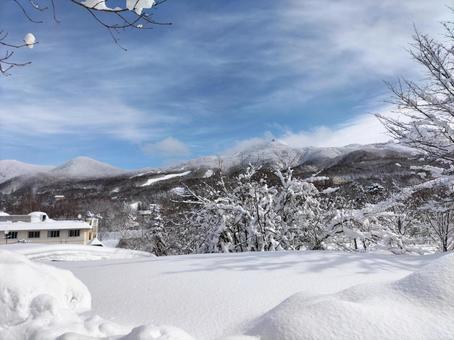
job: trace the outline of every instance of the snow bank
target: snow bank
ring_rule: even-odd
[[[0,246],[0,250],[4,250],[13,251],[21,254],[32,260],[39,261],[86,261],[112,259],[126,259],[146,257],[157,257],[151,253],[133,250],[117,248],[100,247],[89,245],[82,245],[60,244],[51,245],[43,244],[21,244],[17,243]]]
[[[20,255],[0,250],[0,311],[0,339],[18,339],[36,337],[42,327],[51,328],[66,318],[89,310],[91,305],[91,297],[87,289],[71,272],[54,268],[46,265],[32,262]]]
[[[454,339],[454,255],[447,255],[420,270],[401,279],[387,284],[364,284],[355,286],[331,295],[310,296],[302,292],[295,294],[267,313],[257,321],[248,333],[264,340],[287,339],[285,340],[323,339]]]
[[[46,265],[32,262],[20,254],[0,250],[0,339],[5,340],[25,339],[44,340],[59,339],[64,340],[79,339],[110,339],[137,340],[144,339],[191,340],[192,338],[181,330],[171,327],[140,326],[135,328],[121,326],[105,320],[98,316],[91,316],[87,314],[91,307],[91,296],[85,285],[74,276],[71,272]]]

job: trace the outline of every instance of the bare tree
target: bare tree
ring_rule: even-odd
[[[154,20],[152,10],[167,0],[124,0],[124,6],[109,7],[108,0],[67,0],[76,7],[85,11],[97,22],[108,31],[112,39],[121,49],[126,50],[119,42],[119,32],[126,30],[144,30],[151,29],[157,25],[170,25],[170,23],[158,21]],[[33,34],[29,33],[25,36],[23,43],[8,42],[8,33],[0,28],[0,74],[9,75],[9,71],[14,67],[29,65],[30,61],[19,62],[14,60],[15,50],[26,47],[32,48],[37,42]],[[44,14],[50,10],[52,18],[55,22],[60,22],[58,18],[58,13],[55,0],[12,0],[27,20],[33,23],[39,24],[44,22]]]
[[[402,143],[423,151],[433,158],[440,158],[450,162],[454,161],[454,27],[454,23],[444,23],[446,42],[441,42],[415,30],[414,41],[410,52],[412,56],[425,70],[427,74],[427,80],[423,85],[407,79],[399,79],[397,84],[388,84],[394,96],[392,102],[397,105],[397,117],[390,117],[378,114],[378,117],[391,134]]]

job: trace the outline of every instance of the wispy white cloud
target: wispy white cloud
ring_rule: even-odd
[[[142,148],[146,154],[152,155],[157,154],[165,158],[170,159],[184,157],[190,155],[190,148],[185,144],[179,140],[175,138],[170,136],[158,142],[154,143],[148,143],[144,144]]]
[[[373,0],[367,0],[359,2],[355,0],[332,1],[328,0],[310,0],[304,1],[290,0],[287,9],[282,12],[282,30],[287,30],[291,40],[287,51],[295,52],[289,54],[289,62],[305,70],[307,65],[315,71],[323,72],[328,71],[335,78],[338,74],[355,75],[354,71],[359,72],[367,71],[373,74],[394,75],[399,72],[414,71],[414,66],[410,70],[406,69],[414,64],[408,53],[415,26],[423,32],[439,37],[442,32],[440,22],[450,20],[452,15],[447,7],[445,0],[436,0],[429,2],[425,0],[404,0],[400,1],[388,0],[377,1]],[[343,68],[338,68],[334,73],[327,62],[333,62]],[[301,38],[297,39],[295,32],[299,32]]]
[[[362,114],[353,119],[338,125],[332,126],[321,125],[307,130],[294,131],[289,129],[278,135],[274,135],[269,132],[260,137],[254,137],[242,140],[236,141],[233,147],[227,149],[224,153],[229,154],[229,153],[238,152],[249,149],[268,143],[272,140],[277,140],[280,142],[296,148],[315,146],[316,147],[337,147],[355,144],[361,144],[363,145],[377,143],[383,143],[393,140],[384,126],[374,114]],[[390,107],[383,107],[377,111],[386,116],[395,115],[392,111]]]
[[[149,140],[150,136],[155,137],[163,132],[162,125],[175,122],[175,118],[166,115],[156,114],[135,108],[118,100],[88,99],[82,103],[75,103],[70,100],[63,101],[55,100],[48,100],[44,98],[39,105],[13,103],[0,107],[0,123],[3,133],[9,133],[18,136],[28,136],[32,138],[44,138],[48,135],[75,135],[108,136],[137,144]]]
[[[361,115],[352,120],[337,126],[319,126],[307,131],[298,131],[294,132],[290,131],[287,132],[278,139],[291,146],[297,147],[316,146],[320,147],[339,146],[343,146],[351,144],[366,144],[386,142],[392,139],[389,135],[384,127],[374,115],[369,114],[365,115]]]

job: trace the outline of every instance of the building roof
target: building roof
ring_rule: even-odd
[[[0,222],[0,232],[9,231],[23,231],[34,230],[58,230],[81,229],[92,229],[92,227],[87,223],[83,221],[76,221],[68,220],[60,221],[48,219],[46,221],[40,222],[13,222],[9,221],[5,222]]]

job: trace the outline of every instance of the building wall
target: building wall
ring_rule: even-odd
[[[80,236],[76,237],[69,237],[69,230],[60,230],[60,237],[53,238],[48,236],[48,230],[40,230],[40,238],[28,238],[28,231],[17,231],[18,235],[16,239],[5,239],[3,236],[0,241],[0,244],[10,244],[17,243],[21,240],[25,240],[31,243],[59,244],[87,244],[90,240],[89,236],[90,230],[88,229],[80,229]],[[13,229],[9,231],[14,231]]]

